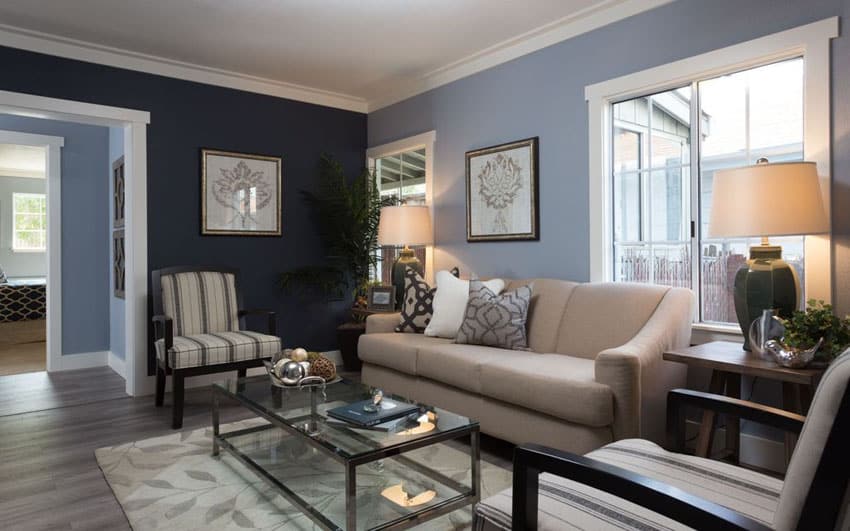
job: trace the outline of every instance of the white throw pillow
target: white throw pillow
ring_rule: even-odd
[[[458,279],[448,271],[438,271],[435,276],[436,284],[436,290],[433,301],[433,311],[431,320],[424,332],[425,336],[440,337],[454,339],[464,319],[464,314],[469,297],[469,281]],[[483,282],[487,288],[497,295],[503,291],[505,284],[502,279],[494,279]]]

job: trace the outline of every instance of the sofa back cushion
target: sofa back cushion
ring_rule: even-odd
[[[561,322],[568,302],[575,287],[580,284],[571,281],[540,278],[542,279],[524,279],[507,281],[506,291],[512,291],[522,286],[533,284],[533,293],[529,309],[527,324],[528,345],[531,350],[540,353],[550,353],[555,351]]]
[[[586,283],[575,286],[563,313],[554,352],[585,358],[595,358],[600,351],[619,346],[629,341],[642,329],[670,288],[656,285],[621,283]]]

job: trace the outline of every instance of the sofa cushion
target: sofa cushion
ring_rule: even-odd
[[[574,288],[579,284],[574,282],[554,279],[528,279],[524,280],[513,280],[508,283],[505,290],[514,290],[521,286],[533,283],[534,289],[529,310],[527,324],[528,346],[537,353],[555,352],[559,328],[563,318],[564,312]]]
[[[533,353],[513,351],[499,348],[475,345],[437,343],[425,346],[420,349],[417,361],[417,367],[418,375],[471,392],[478,393],[482,392],[481,373],[482,366],[496,360],[518,360],[537,355]]]
[[[623,345],[631,339],[642,329],[670,288],[665,286],[622,283],[589,283],[576,286],[571,295],[562,318],[555,352],[572,356],[594,359],[600,351]]]
[[[393,369],[403,373],[414,375],[418,374],[417,369],[417,353],[422,346],[450,343],[452,340],[428,337],[420,334],[381,333],[361,334],[358,345],[358,355],[362,361]]]
[[[482,365],[480,373],[482,393],[487,396],[554,416],[569,421],[595,427],[608,426],[613,422],[613,394],[608,386],[594,382],[594,361],[557,354],[521,355],[516,354],[512,356],[493,359]]]
[[[616,442],[589,453],[588,457],[652,478],[728,508],[761,522],[769,526],[776,510],[782,481],[759,473],[718,461],[667,452],[650,441],[631,439]],[[688,529],[684,525],[606,492],[548,473],[540,475],[538,502],[538,530],[580,529],[609,530],[638,529]],[[511,529],[512,489],[506,490],[479,503],[475,509],[478,530]]]

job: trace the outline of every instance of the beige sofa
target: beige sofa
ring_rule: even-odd
[[[617,439],[640,437],[662,441],[667,390],[684,385],[685,370],[682,365],[661,360],[664,349],[688,345],[695,300],[691,290],[650,285],[615,283],[580,283],[549,279],[533,279],[534,291],[528,322],[529,352],[461,344],[445,339],[392,331],[398,322],[398,314],[378,314],[368,317],[365,334],[359,340],[358,352],[363,364],[363,382],[479,420],[482,432],[516,443],[532,442],[583,454]],[[513,289],[529,280],[510,281],[505,289]]]

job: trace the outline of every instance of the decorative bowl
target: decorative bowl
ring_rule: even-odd
[[[771,340],[765,343],[765,347],[773,356],[777,363],[781,366],[788,368],[798,369],[806,367],[813,359],[824,340],[821,338],[814,346],[808,349],[801,349],[790,347],[776,340]]]

